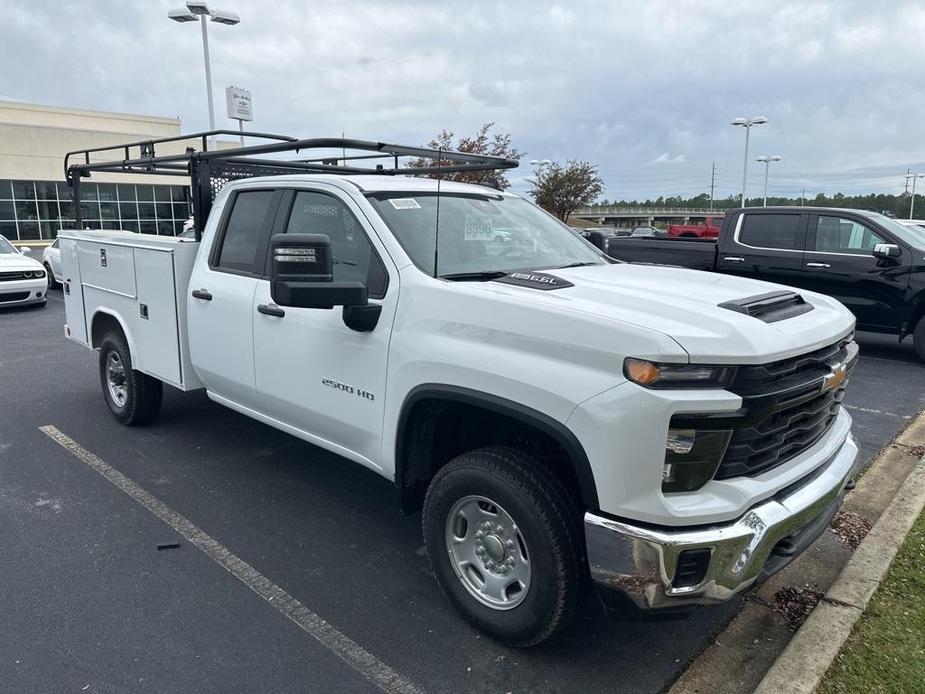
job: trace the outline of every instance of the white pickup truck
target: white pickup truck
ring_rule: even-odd
[[[823,532],[854,479],[857,454],[848,413],[839,405],[857,356],[852,315],[834,299],[752,280],[681,269],[616,263],[530,202],[491,187],[415,177],[358,174],[347,158],[335,168],[329,162],[226,183],[214,199],[199,198],[200,241],[113,231],[72,231],[59,234],[69,338],[98,351],[103,398],[118,421],[128,425],[145,425],[159,413],[163,383],[185,391],[204,389],[212,400],[393,479],[405,511],[422,509],[424,541],[432,569],[448,598],[471,623],[505,643],[522,646],[540,643],[564,624],[590,578],[607,608],[657,613],[728,600],[784,566]],[[256,147],[218,153],[188,152],[194,192],[213,186],[221,155],[243,159]],[[459,157],[436,171],[505,165],[500,159]],[[112,169],[152,171],[151,155],[115,162]],[[74,184],[103,166],[88,162],[68,168]],[[374,144],[390,156],[427,152]],[[210,170],[208,182],[194,180],[199,165]]]

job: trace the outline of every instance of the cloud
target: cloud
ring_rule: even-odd
[[[916,136],[925,106],[925,54],[919,46],[925,30],[925,4],[908,0],[877,4],[864,0],[739,0],[733,12],[723,0],[613,0],[607,3],[577,0],[561,5],[533,1],[443,0],[353,0],[274,0],[227,0],[243,21],[235,27],[209,24],[215,94],[231,83],[252,90],[258,130],[313,136],[340,135],[423,144],[444,128],[466,135],[490,119],[532,158],[588,160],[599,164],[611,197],[703,192],[708,187],[714,162],[718,198],[739,188],[744,132],[728,124],[736,116],[767,115],[769,123],[751,130],[751,152],[785,156],[775,184],[800,192],[800,180],[811,179],[828,192],[870,188],[869,176],[812,177],[819,173],[878,167],[897,174],[876,184],[882,191],[900,191],[906,167],[925,160],[925,139]],[[0,38],[0,94],[35,103],[181,117],[186,131],[207,127],[199,27],[170,22],[165,15],[176,0],[65,2],[34,0],[28,3],[6,3]],[[217,125],[235,128],[216,98]]]
[[[680,164],[687,163],[686,158],[684,154],[680,154],[674,157],[671,157],[668,152],[665,152],[649,162],[647,163],[650,165],[665,164]]]

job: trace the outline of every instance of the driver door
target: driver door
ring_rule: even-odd
[[[838,298],[856,317],[859,329],[894,329],[904,318],[897,309],[907,304],[903,297],[909,275],[896,269],[901,267],[902,259],[881,260],[871,254],[877,243],[895,243],[891,238],[850,216],[834,212],[830,214],[815,214],[810,216],[806,247],[803,259],[803,287]]]
[[[318,309],[273,306],[267,275],[258,281],[253,306],[256,387],[265,413],[284,424],[299,430],[309,439],[369,466],[379,459],[389,342],[398,294],[398,276],[377,237],[358,220],[366,219],[353,201],[335,187],[318,184],[310,189],[286,190],[274,232],[322,234],[330,237],[335,281],[362,281],[368,286],[369,302],[383,306],[376,328],[369,332],[358,332],[345,325],[342,308]]]

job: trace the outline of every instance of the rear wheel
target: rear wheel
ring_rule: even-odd
[[[424,505],[423,528],[428,558],[439,583],[451,603],[471,624],[506,644],[520,647],[531,646],[546,640],[564,625],[574,610],[581,578],[581,544],[577,509],[560,480],[537,459],[514,448],[497,446],[478,449],[459,456],[439,471],[429,486]]]
[[[913,334],[913,346],[919,358],[923,361],[925,361],[925,315],[919,319]]]
[[[130,352],[124,335],[119,332],[110,332],[101,341],[99,362],[100,378],[104,399],[111,412],[119,422],[131,426],[140,426],[151,422],[157,415],[161,405],[163,386],[161,381],[133,369]]]

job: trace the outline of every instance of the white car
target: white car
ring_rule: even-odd
[[[47,285],[49,289],[58,288],[62,282],[62,278],[59,242],[56,238],[53,244],[47,246],[43,252],[42,263],[46,272],[47,278]]]
[[[0,307],[15,305],[42,305],[46,304],[47,282],[42,264],[26,255],[30,252],[29,248],[16,249],[5,237],[0,236]]]

